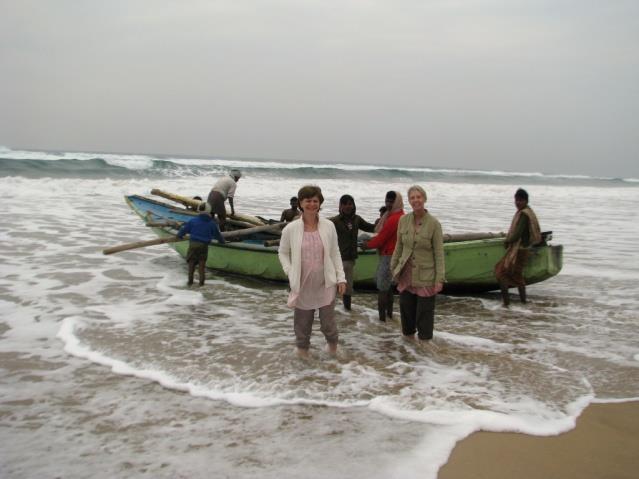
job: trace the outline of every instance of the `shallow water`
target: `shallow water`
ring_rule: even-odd
[[[435,340],[425,345],[402,340],[397,317],[386,325],[378,323],[374,294],[355,294],[352,313],[337,307],[341,349],[335,359],[323,351],[322,333],[314,329],[310,361],[299,360],[293,354],[292,313],[286,306],[286,286],[209,272],[205,287],[187,288],[185,262],[166,245],[105,256],[101,248],[153,236],[123,202],[124,194],[147,193],[154,187],[204,197],[212,180],[205,176],[99,179],[0,177],[4,200],[0,216],[0,334],[0,438],[2,442],[1,477],[242,477],[434,477],[457,440],[477,429],[512,430],[548,436],[572,428],[579,413],[589,402],[639,397],[639,338],[637,314],[639,299],[639,253],[636,247],[639,194],[637,187],[542,183],[526,185],[543,230],[554,230],[554,243],[564,245],[564,270],[554,279],[529,287],[530,304],[501,308],[497,294],[438,297]],[[290,174],[284,168],[275,184],[272,171],[255,170],[238,183],[237,211],[276,218],[302,184],[319,183],[326,198],[323,215],[335,215],[338,196],[347,191],[356,198],[359,214],[372,221],[387,189],[405,191],[414,179],[399,174],[380,180],[349,170],[339,178],[321,180]],[[504,231],[514,211],[511,199],[520,177],[505,184],[503,178],[497,183],[424,182],[431,212],[439,218],[446,232]]]

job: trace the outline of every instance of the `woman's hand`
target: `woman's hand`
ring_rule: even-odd
[[[338,283],[337,288],[338,293],[340,296],[344,296],[343,295],[346,290],[346,283]]]

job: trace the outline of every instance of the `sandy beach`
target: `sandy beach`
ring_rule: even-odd
[[[577,479],[625,479],[636,478],[639,470],[639,401],[613,404],[595,404],[588,407],[578,419],[576,428],[567,433],[552,437],[540,437],[511,433],[477,432],[458,444],[453,451],[448,463],[439,471],[438,479],[511,479],[517,477],[521,479]]]

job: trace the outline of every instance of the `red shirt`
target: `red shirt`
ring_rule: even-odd
[[[404,210],[399,210],[401,211],[394,212],[389,215],[378,234],[368,241],[367,246],[370,248],[376,248],[380,250],[380,254],[386,256],[392,255],[395,249],[397,238],[397,232],[399,219],[404,215]]]

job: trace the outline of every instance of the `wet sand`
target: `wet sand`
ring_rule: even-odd
[[[453,451],[448,463],[439,471],[438,479],[510,479],[514,478],[523,479],[633,479],[639,476],[639,401],[615,404],[595,404],[588,407],[578,419],[576,428],[559,436],[539,437],[513,433],[478,432],[459,443]]]

